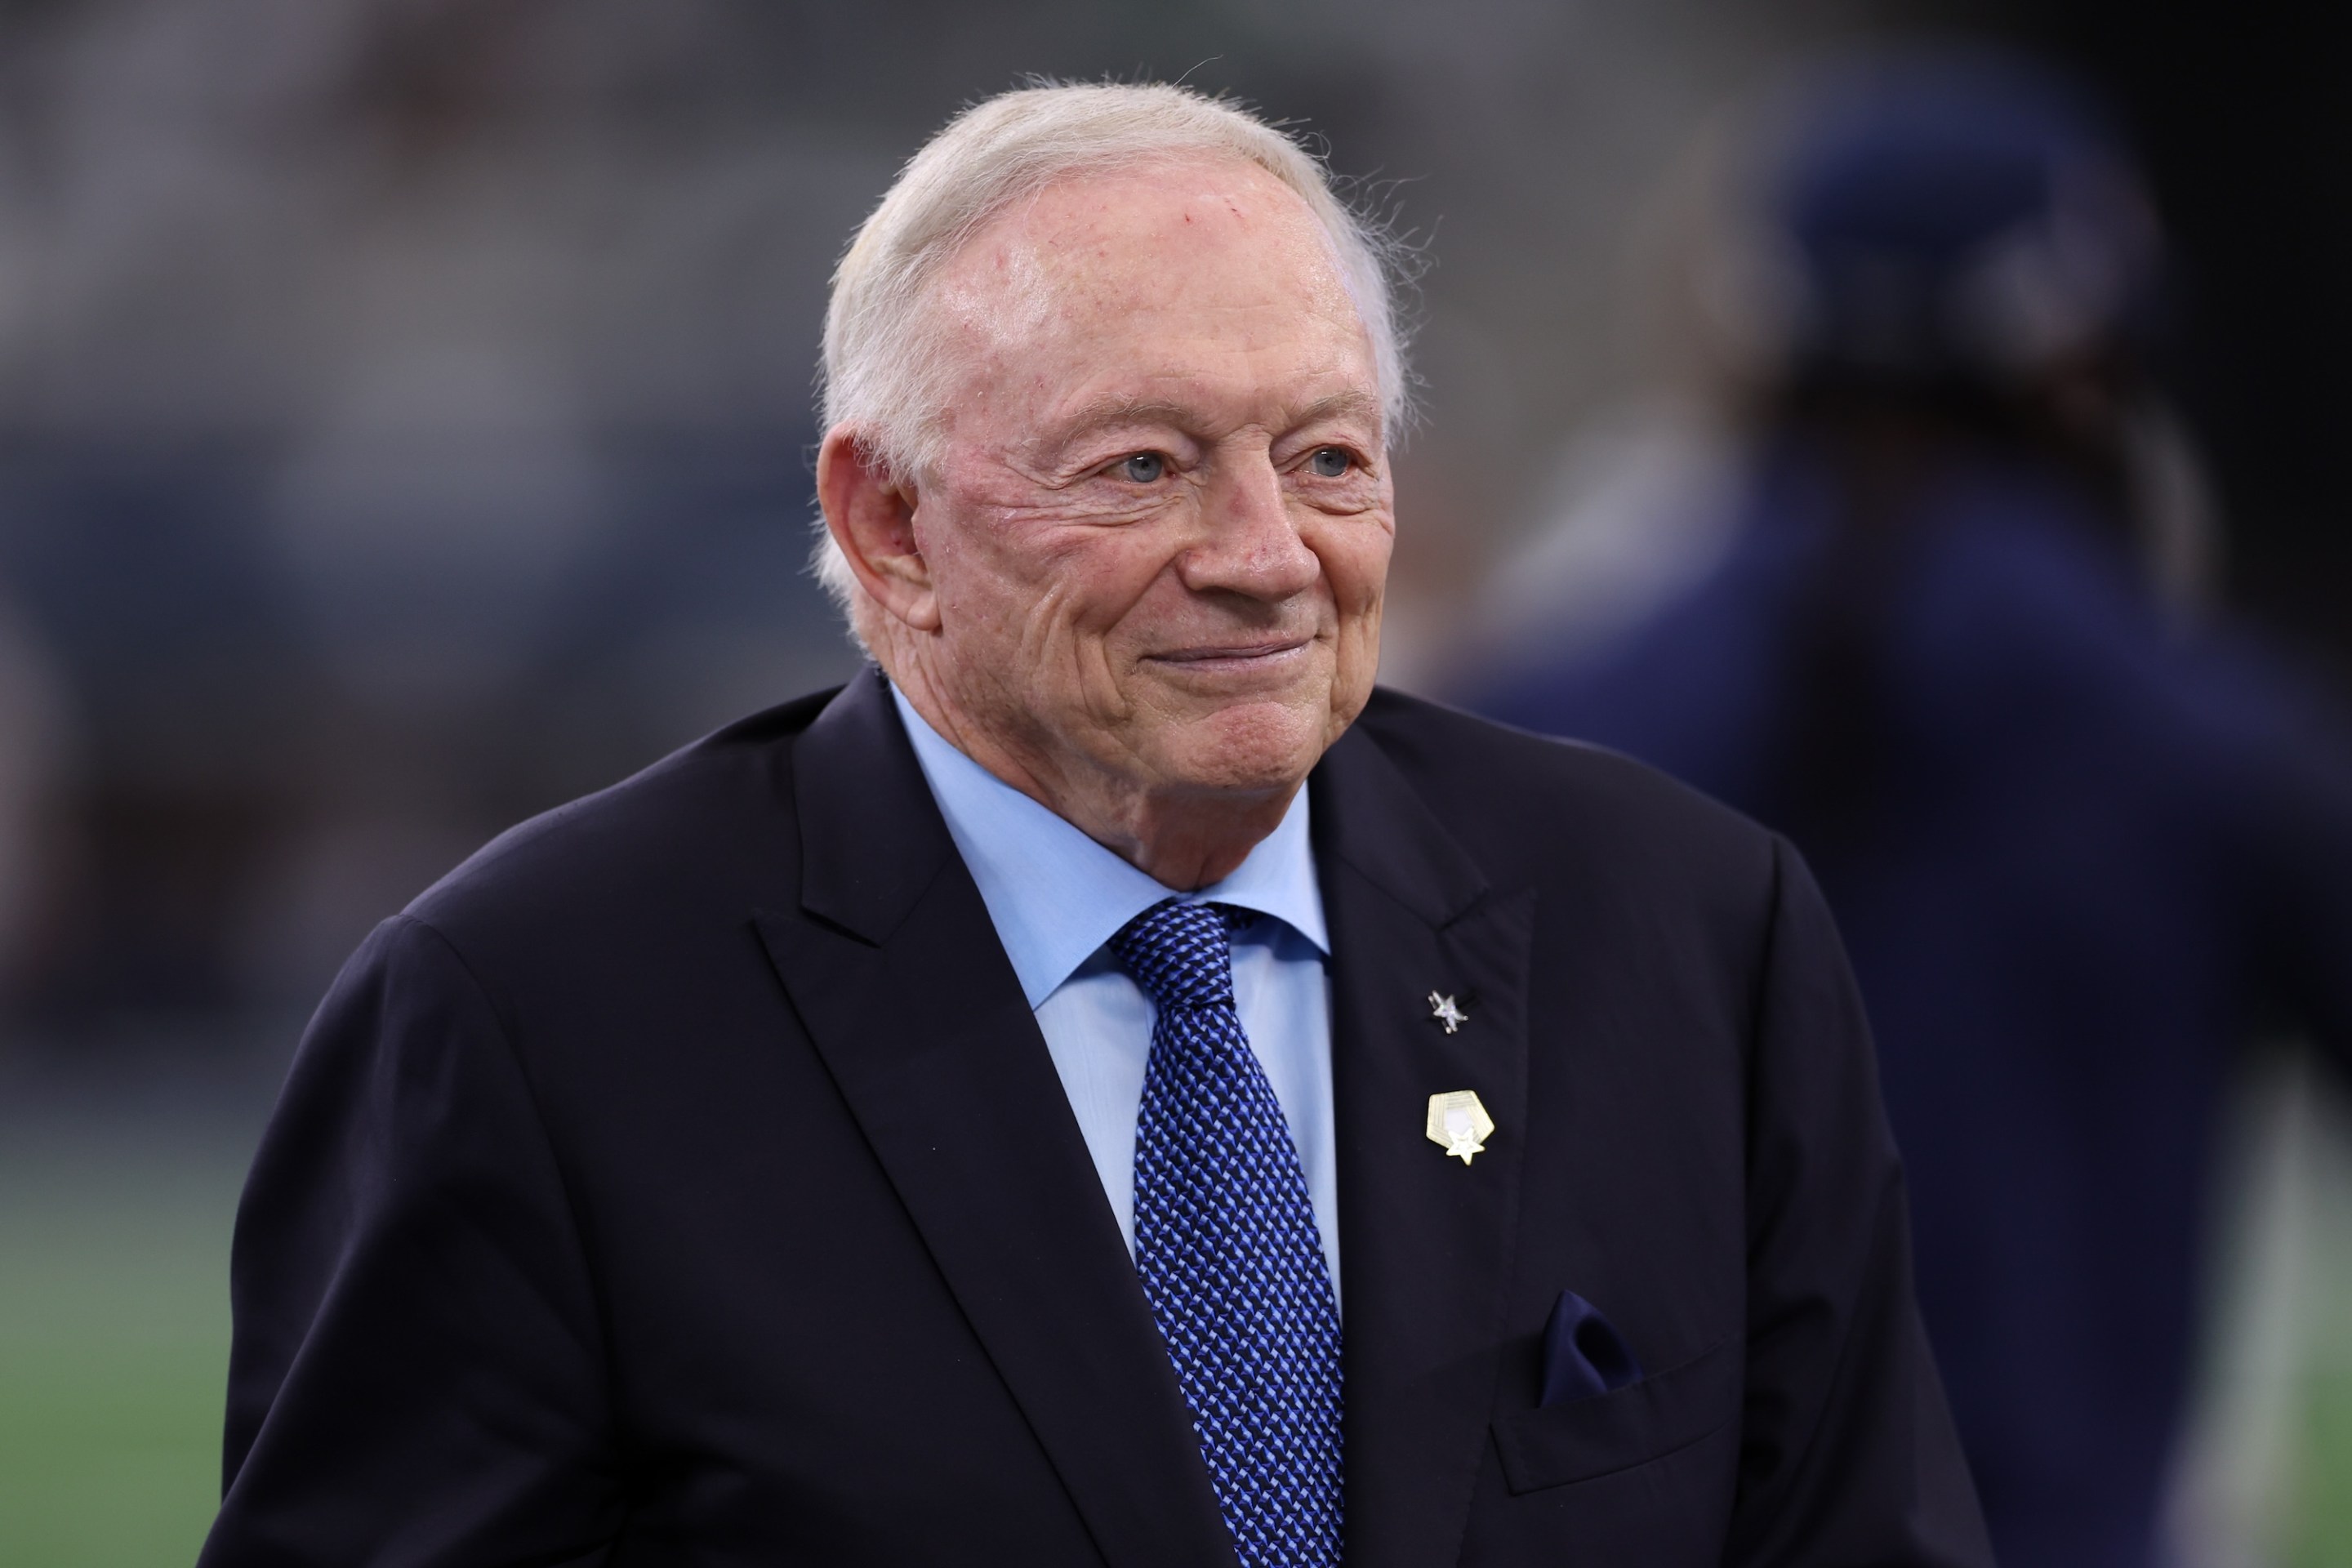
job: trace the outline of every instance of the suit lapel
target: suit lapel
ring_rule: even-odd
[[[1175,1377],[1056,1073],[978,892],[952,844],[879,678],[869,671],[844,691],[796,744],[793,773],[803,847],[800,909],[756,915],[759,930],[794,1006],[966,1316],[1054,1464],[1106,1559],[1114,1565],[1232,1563],[1233,1553]]]
[[[1349,1568],[1423,1568],[1456,1560],[1496,1393],[1502,1311],[1527,1132],[1527,985],[1535,894],[1496,892],[1368,735],[1352,730],[1335,745],[1313,778],[1318,861],[1332,941],[1333,1052],[1344,1300],[1348,1547]],[[1429,1097],[1456,1089],[1475,1090],[1497,1129],[1467,1167],[1424,1136]],[[1432,1015],[1429,992],[1454,995],[1468,1019],[1450,1037]]]

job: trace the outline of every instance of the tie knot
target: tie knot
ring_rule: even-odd
[[[1134,979],[1161,1009],[1233,1005],[1233,993],[1227,912],[1223,906],[1169,899],[1142,912],[1109,940],[1111,950]]]

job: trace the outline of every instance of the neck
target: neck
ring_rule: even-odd
[[[935,731],[994,777],[1034,800],[1164,886],[1181,891],[1198,890],[1234,873],[1254,847],[1279,826],[1302,781],[1263,791],[1153,788],[1079,758],[1074,759],[1007,742],[984,726],[964,721],[922,676],[919,666],[891,679],[916,710]]]
[[[1057,801],[1024,790],[1166,887],[1181,891],[1198,890],[1236,871],[1252,849],[1277,828],[1297,791],[1295,784],[1279,792],[1238,799],[1229,796],[1181,798],[1139,797],[1120,809],[1086,814],[1084,800]]]

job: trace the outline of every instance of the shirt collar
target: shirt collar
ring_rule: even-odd
[[[1169,897],[1233,905],[1280,919],[1327,955],[1330,951],[1309,837],[1307,791],[1300,789],[1276,829],[1255,846],[1232,875],[1190,894],[1167,888],[1037,802],[992,775],[933,730],[894,685],[892,698],[946,824],[977,885],[1033,1010],[1131,920]]]

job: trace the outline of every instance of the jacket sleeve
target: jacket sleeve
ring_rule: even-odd
[[[222,1505],[200,1568],[280,1568],[436,1563],[558,1565],[600,1562],[622,1516],[599,1312],[575,1218],[531,1093],[496,1008],[454,949],[432,927],[404,916],[379,928],[346,967],[305,1037],[250,1175],[238,1216],[232,1267],[234,1323]]]
[[[1914,1303],[1904,1178],[1880,1102],[1872,1043],[1842,945],[1822,897],[1795,850],[1776,845],[1776,889],[1759,985],[1749,1075],[1748,1375],[1738,1487],[1726,1563],[1881,1568],[1990,1568],[1991,1558],[1977,1501]]]

